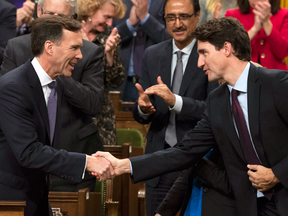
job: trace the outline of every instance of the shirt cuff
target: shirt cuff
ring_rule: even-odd
[[[132,26],[129,22],[129,19],[126,19],[126,24],[128,28],[133,35],[135,34],[138,28],[138,23],[136,26]]]
[[[131,162],[129,158],[131,172],[131,175],[133,175],[132,163]]]
[[[173,111],[177,114],[179,114],[181,112],[183,104],[183,100],[181,96],[174,94],[175,96],[175,103],[173,107],[172,108],[168,106],[169,110],[172,111]]]
[[[138,110],[140,117],[141,117],[146,120],[147,120],[150,114],[143,113],[141,109],[140,108],[139,104],[138,106]]]
[[[87,163],[87,154],[86,157],[85,164],[82,176],[82,178],[83,180],[85,176],[85,172]]]
[[[141,22],[140,20],[140,25],[144,25],[148,19],[149,19],[150,15],[148,12],[146,16]]]

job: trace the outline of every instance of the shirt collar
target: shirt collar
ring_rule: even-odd
[[[247,93],[247,88],[248,78],[250,66],[250,62],[248,62],[244,70],[236,82],[234,86],[235,87],[233,87],[229,85],[228,86],[230,92],[231,92],[233,88],[238,91],[243,93]]]
[[[174,54],[178,51],[180,51],[184,53],[185,54],[190,55],[191,52],[193,48],[195,43],[196,43],[196,39],[193,39],[191,42],[191,43],[181,50],[176,46],[174,38],[172,41],[173,53]]]
[[[36,57],[34,57],[31,63],[34,68],[39,79],[42,87],[47,85],[53,81],[53,80],[44,70],[38,61]]]

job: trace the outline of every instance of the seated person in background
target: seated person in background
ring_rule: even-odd
[[[223,17],[228,9],[232,9],[237,8],[237,0],[199,0],[200,8],[200,19],[198,25],[199,25],[205,22],[210,19],[215,18]]]
[[[16,36],[16,9],[13,5],[8,2],[7,2],[4,0],[0,0],[0,47],[0,66],[1,66],[3,58],[3,54],[6,47],[7,43],[8,40]]]
[[[77,64],[73,66],[72,77],[68,78],[60,76],[64,83],[64,95],[61,107],[61,141],[52,146],[57,149],[64,149],[68,151],[90,154],[104,148],[96,126],[92,117],[96,115],[101,110],[103,90],[103,79],[101,76],[103,72],[102,57],[103,59],[103,51],[96,45],[83,39],[83,45],[80,49],[83,54],[83,59],[79,60]],[[1,73],[3,74],[25,63],[28,59],[33,57],[31,49],[31,33],[9,40],[4,56]],[[37,13],[39,17],[48,16],[55,14],[70,17],[75,14],[77,6],[75,0],[39,0]],[[50,189],[58,191],[78,191],[79,189],[87,187],[90,191],[94,191],[96,178],[86,173],[85,177],[81,184],[69,183],[64,179],[52,176],[50,181],[51,185]]]
[[[288,70],[288,68],[285,62],[284,58],[288,56],[288,9],[280,9],[280,0],[270,0],[270,2],[267,0],[262,1],[246,0],[238,0],[237,2],[239,9],[228,10],[224,16],[231,16],[237,18],[248,32],[251,42],[252,54],[251,52],[252,61],[256,62],[269,69],[277,69]]]
[[[96,44],[103,49],[104,53],[102,60],[104,67],[104,72],[102,76],[104,83],[104,88],[103,103],[100,111],[95,118],[95,122],[98,128],[101,139],[105,145],[116,145],[116,125],[114,109],[112,103],[109,93],[109,87],[116,88],[120,86],[124,80],[124,69],[122,65],[121,54],[120,36],[117,31],[117,28],[111,28],[114,17],[121,18],[124,16],[126,8],[122,1],[123,0],[78,0],[78,20],[82,22],[82,38],[90,41]]]
[[[175,216],[177,212],[181,209],[180,216],[223,216],[236,216],[236,205],[231,187],[219,149],[216,147],[213,151],[209,152],[205,157],[198,162],[196,166],[182,172],[177,179],[156,211],[156,216]]]

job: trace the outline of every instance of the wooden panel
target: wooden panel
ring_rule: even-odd
[[[89,188],[84,188],[86,189],[81,189],[77,192],[59,192],[53,191],[49,192],[49,201],[52,208],[60,208],[61,212],[64,216],[84,216],[97,215],[101,215],[101,193],[93,192],[89,192]]]
[[[24,201],[0,201],[0,216],[24,216],[24,211],[26,204],[26,202]]]

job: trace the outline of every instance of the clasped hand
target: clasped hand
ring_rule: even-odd
[[[123,160],[118,159],[113,156],[108,152],[103,152],[99,151],[92,155],[93,156],[88,156],[87,159],[87,164],[86,168],[92,175],[96,176],[99,181],[104,181],[108,179],[112,179],[116,176],[120,175],[124,173],[131,173],[130,167],[130,163],[129,159],[121,159]]]

